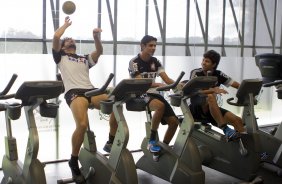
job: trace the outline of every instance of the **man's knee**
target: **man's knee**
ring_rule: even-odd
[[[236,115],[235,120],[236,124],[243,125],[243,123],[242,118],[241,118],[237,116]]]
[[[179,123],[178,119],[174,116],[170,116],[170,117],[166,119],[167,123],[169,127],[169,128],[174,129],[176,129],[178,127]]]
[[[86,122],[80,122],[82,123],[77,123],[77,127],[78,131],[85,132],[88,126],[88,123]]]

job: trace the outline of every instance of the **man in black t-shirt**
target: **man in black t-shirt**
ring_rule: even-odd
[[[228,92],[220,87],[220,85],[223,85],[227,87],[231,86],[238,89],[240,85],[237,81],[235,81],[230,77],[221,71],[216,69],[220,61],[220,54],[213,50],[210,50],[203,54],[203,59],[201,64],[202,68],[195,69],[191,71],[190,79],[195,77],[202,76],[216,76],[218,80],[215,87],[208,90],[202,92],[207,94],[207,98],[206,103],[201,105],[197,104],[193,104],[193,101],[191,102],[190,109],[193,115],[194,119],[197,119],[207,121],[217,126],[222,129],[228,140],[236,139],[240,137],[240,133],[245,133],[246,131],[243,124],[242,119],[231,112],[218,106],[216,98],[216,94],[225,94]],[[235,130],[234,130],[227,126],[227,122],[228,123],[233,126]]]
[[[160,151],[160,147],[156,145],[156,138],[157,132],[160,122],[163,124],[168,124],[168,128],[165,134],[163,141],[164,143],[169,144],[174,135],[179,123],[179,122],[175,114],[170,105],[155,89],[158,87],[163,86],[167,84],[172,84],[174,81],[168,77],[164,69],[159,61],[156,57],[152,57],[156,49],[156,44],[157,40],[154,36],[147,35],[142,38],[141,43],[141,52],[137,56],[130,60],[129,67],[129,73],[132,78],[150,78],[154,80],[150,89],[142,96],[145,100],[150,110],[154,112],[151,123],[151,132],[150,139],[148,145],[148,149],[152,152],[156,152]],[[159,75],[166,84],[160,83],[155,82],[155,78]]]

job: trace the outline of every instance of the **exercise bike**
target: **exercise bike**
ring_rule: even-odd
[[[100,102],[101,112],[105,114],[109,114],[113,112],[118,124],[118,127],[113,144],[108,158],[104,155],[98,152],[96,146],[94,132],[88,128],[84,138],[84,144],[80,151],[79,158],[82,167],[81,170],[84,175],[87,175],[86,180],[87,183],[96,183],[103,184],[107,183],[124,184],[138,184],[138,178],[135,163],[132,155],[126,147],[129,139],[129,132],[126,120],[123,114],[123,105],[129,101],[146,92],[150,87],[152,83],[152,79],[124,79],[110,92],[108,100]],[[90,97],[106,93],[107,87],[114,75],[112,73],[102,88],[91,91],[85,93],[86,96]],[[95,168],[95,174],[91,175],[87,174],[91,168]],[[60,183],[65,183],[67,182],[61,181]],[[136,108],[138,108],[137,104]]]
[[[193,119],[184,102],[184,98],[178,96],[179,103],[181,100],[181,107],[183,111],[185,121],[180,125],[180,129],[177,135],[175,142],[172,147],[163,143],[159,142],[157,143],[161,148],[159,155],[158,161],[154,160],[154,155],[147,149],[147,145],[149,141],[150,136],[151,118],[151,113],[148,108],[146,109],[147,121],[145,125],[146,127],[146,137],[143,139],[141,147],[143,155],[136,163],[137,168],[170,182],[180,184],[182,183],[201,184],[205,183],[205,174],[202,168],[200,155],[197,147],[191,137],[191,130],[193,127]],[[164,91],[176,88],[179,82],[184,75],[183,71],[178,78],[173,84],[163,87],[157,88],[158,91]]]
[[[24,82],[19,88],[15,94],[6,95],[7,94],[18,75],[13,75],[13,76],[5,89],[0,95],[0,100],[14,98],[22,101],[19,103],[0,103],[0,110],[5,112],[7,136],[5,136],[5,154],[2,161],[2,167],[4,176],[0,184],[10,184],[14,183],[19,184],[46,184],[46,178],[44,170],[45,165],[38,160],[37,157],[39,149],[39,139],[35,119],[33,112],[35,108],[39,107],[41,116],[54,118],[57,114],[58,104],[48,103],[46,100],[58,97],[61,93],[62,89],[62,82],[56,81],[40,81]],[[11,120],[17,120],[21,115],[21,110],[22,106],[24,109],[29,132],[29,133],[25,157],[23,164],[18,158],[16,138],[12,134]]]
[[[243,80],[236,94],[237,102],[233,102],[234,98],[227,99],[227,102],[231,105],[244,107],[242,120],[246,125],[247,133],[249,134],[244,135],[237,141],[228,142],[223,134],[215,130],[213,130],[211,125],[203,120],[195,120],[195,125],[191,136],[197,145],[202,159],[202,164],[208,167],[240,179],[247,181],[253,181],[254,183],[258,183],[262,182],[262,178],[256,175],[260,165],[260,159],[259,155],[260,147],[259,136],[257,132],[257,127],[256,120],[254,117],[254,105],[256,101],[254,97],[259,94],[262,84],[262,80],[252,79],[246,79],[248,80]],[[201,103],[201,98],[200,94],[193,97],[194,103]],[[184,91],[189,91],[188,85],[183,87],[183,95],[190,95]],[[189,101],[185,101],[187,106],[188,106]],[[190,111],[188,107],[186,111]],[[204,77],[210,77],[209,75]]]
[[[261,152],[264,152],[264,156],[262,157],[263,167],[276,172],[280,176],[282,176],[282,124],[281,122],[275,130],[272,133],[264,131],[260,129],[257,130],[259,134],[259,138],[261,142]],[[282,81],[282,55],[278,54],[267,53],[265,54],[260,54],[255,56],[256,64],[259,68],[263,79],[263,87],[268,87],[275,86],[277,90],[276,89],[278,99],[282,99],[282,85],[281,87]]]

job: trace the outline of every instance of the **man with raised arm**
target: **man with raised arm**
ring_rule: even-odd
[[[85,178],[81,173],[79,168],[78,159],[79,152],[84,139],[84,135],[88,126],[89,121],[88,118],[88,109],[89,105],[93,106],[97,109],[100,109],[100,101],[105,100],[108,98],[106,94],[90,97],[86,97],[83,93],[94,89],[89,77],[89,69],[96,65],[100,56],[103,52],[103,48],[100,39],[100,35],[102,31],[99,27],[93,30],[93,36],[96,50],[89,54],[83,55],[78,55],[76,52],[76,44],[74,39],[68,37],[61,40],[61,36],[64,34],[65,30],[71,26],[72,22],[68,16],[67,16],[63,25],[56,30],[54,34],[52,51],[54,60],[60,70],[65,89],[65,99],[71,110],[76,124],[76,127],[72,135],[72,151],[69,163],[73,178],[76,183],[85,183]],[[109,122],[110,125],[109,138],[103,150],[110,152],[111,146],[112,145],[117,128],[117,123],[112,113]]]

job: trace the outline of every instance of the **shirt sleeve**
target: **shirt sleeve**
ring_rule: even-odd
[[[139,74],[140,74],[139,67],[138,68],[138,63],[134,61],[136,60],[131,60],[129,63],[129,67],[128,70],[131,77],[134,78]]]
[[[158,59],[157,58],[155,62],[156,62],[157,69],[158,67],[157,73],[158,75],[163,72],[165,72],[165,69],[164,68]]]
[[[61,52],[56,52],[53,48],[52,51],[53,58],[56,64],[58,64],[60,62],[61,58]]]
[[[87,58],[89,67],[90,68],[96,65],[98,61],[94,61],[91,56],[90,54],[84,56]]]
[[[192,79],[198,76],[197,75],[196,73],[197,73],[195,69],[191,71],[190,74],[190,79]]]
[[[218,79],[220,84],[222,84],[227,87],[229,87],[234,81],[232,78],[221,71],[220,71],[219,75],[219,79]]]

